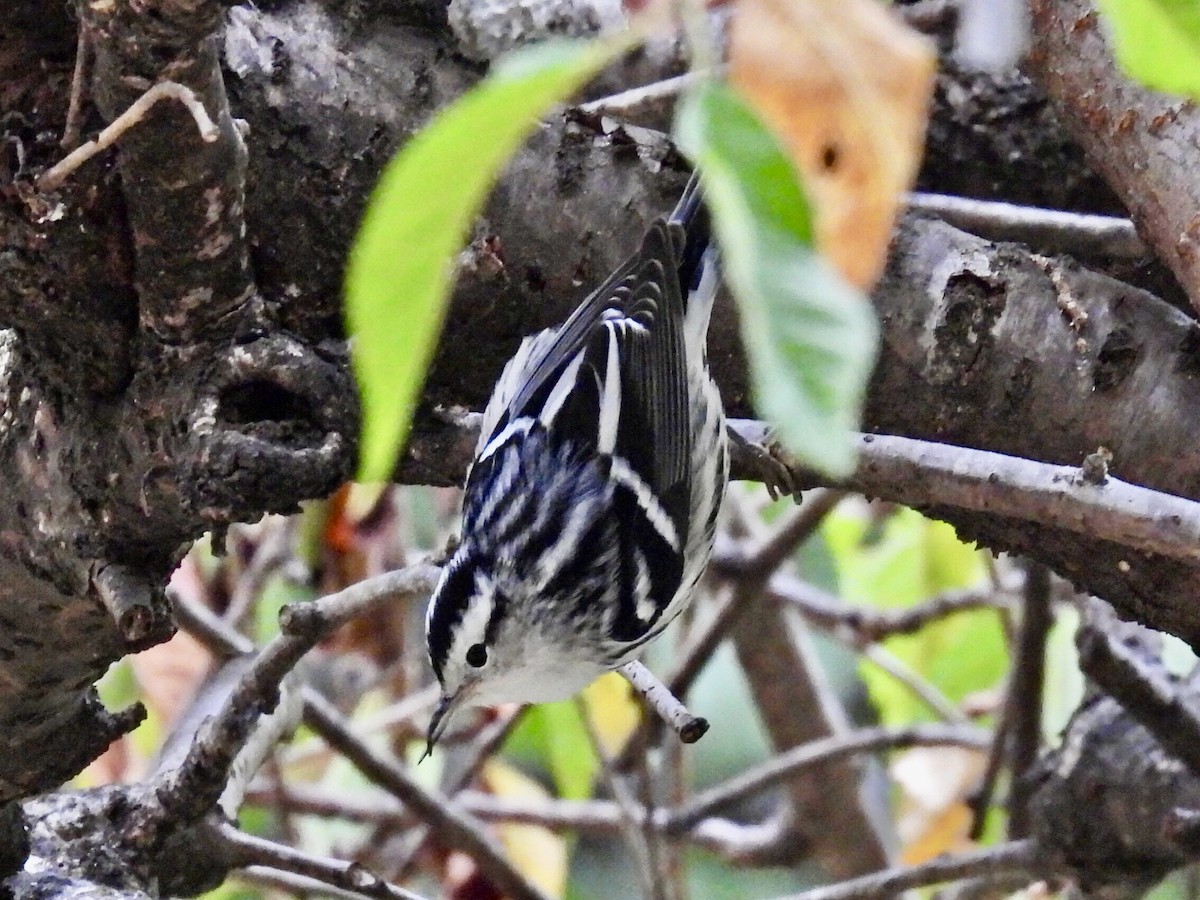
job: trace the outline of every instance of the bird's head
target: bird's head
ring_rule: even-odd
[[[466,707],[562,700],[574,695],[607,668],[590,658],[584,636],[575,642],[562,622],[552,620],[550,613],[557,606],[516,575],[503,563],[485,558],[465,542],[447,565],[432,596],[426,619],[426,637],[431,664],[443,693],[429,725],[427,755],[457,713]]]

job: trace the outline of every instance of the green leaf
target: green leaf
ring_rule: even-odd
[[[950,590],[980,587],[987,578],[980,550],[958,540],[951,526],[926,519],[911,509],[892,514],[880,532],[873,535],[868,522],[861,516],[840,508],[829,516],[821,529],[837,567],[840,592],[848,601],[885,608],[910,606]],[[951,701],[959,702],[969,694],[995,687],[1007,668],[1007,647],[999,614],[992,610],[979,609],[956,614],[929,624],[916,634],[891,636],[883,645],[912,671],[933,684]],[[891,675],[864,661],[859,670],[884,724],[902,725],[933,718],[928,706]]]
[[[748,350],[756,409],[776,426],[780,440],[802,460],[833,477],[849,476],[855,465],[855,437],[866,387],[875,356],[877,329],[872,310],[860,292],[842,280],[814,249],[810,211],[793,166],[779,141],[730,87],[711,81],[703,84],[682,101],[675,125],[677,141],[701,168],[728,279],[738,300],[743,339]]]
[[[505,750],[528,762],[538,762],[549,770],[558,795],[565,799],[586,799],[591,797],[594,779],[599,769],[599,763],[574,700],[540,704],[528,709],[506,743]]]
[[[1061,745],[1061,736],[1071,717],[1083,701],[1085,690],[1085,680],[1080,670],[1078,652],[1075,641],[1080,617],[1076,609],[1063,605],[1056,610],[1054,623],[1047,637],[1045,652],[1045,674],[1042,693],[1043,708],[1042,717],[1042,735],[1050,747]]]
[[[386,168],[374,192],[350,256],[346,280],[346,311],[348,328],[353,337],[353,365],[362,398],[363,416],[359,481],[380,481],[390,479],[397,455],[406,438],[411,413],[439,333],[454,275],[454,256],[496,176],[550,106],[568,96],[629,43],[628,37],[615,41],[545,44],[517,55],[445,110],[403,147]]]
[[[1110,26],[1116,57],[1128,74],[1151,88],[1200,100],[1200,0],[1099,0],[1099,6]]]

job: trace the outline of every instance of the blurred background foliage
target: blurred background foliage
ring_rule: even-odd
[[[992,725],[1003,703],[1013,630],[1010,584],[1020,567],[958,541],[951,528],[906,509],[849,497],[841,502],[789,563],[789,572],[851,605],[895,611],[955,592],[991,593],[996,603],[936,619],[919,630],[868,644],[848,634],[811,629],[826,676],[854,724],[902,725],[936,720]],[[231,528],[220,556],[211,537],[197,543],[176,573],[171,589],[223,615],[262,644],[276,632],[279,606],[310,599],[379,572],[443,553],[456,524],[458,491],[416,487],[349,487],[327,502],[310,503],[300,515]],[[356,860],[436,897],[443,879],[471,879],[470,863],[449,859],[435,846],[415,850],[409,832],[383,825],[304,813],[289,798],[312,793],[375,809],[385,804],[378,788],[301,728],[258,776],[240,820],[244,828],[315,852]],[[352,623],[317,650],[303,676],[351,716],[369,742],[415,764],[423,748],[423,727],[434,696],[423,648],[423,603],[399,604],[374,620]],[[585,710],[605,755],[616,755],[643,714],[624,681],[614,674],[599,680],[575,701],[526,709],[473,786],[496,797],[534,803],[543,798],[586,799],[605,793],[600,761],[582,717]],[[897,751],[866,767],[866,788],[892,821],[900,858],[913,863],[969,846],[970,802],[986,763],[985,752],[939,747]],[[214,663],[200,645],[182,632],[171,641],[115,665],[101,687],[110,708],[141,699],[149,708],[148,720],[78,778],[80,786],[142,778],[183,712],[202,697]],[[714,725],[702,742],[677,752],[683,791],[694,792],[719,783],[771,757],[771,749],[732,648],[725,644],[712,656],[687,701]],[[535,825],[498,825],[500,839],[520,868],[550,894],[577,899],[637,896],[639,882],[619,834],[556,834]],[[692,849],[683,860],[692,897],[755,898],[787,893],[825,880],[819,869],[735,869],[713,855]],[[1083,692],[1072,639],[1076,615],[1061,603],[1048,645],[1043,731],[1052,741]],[[658,673],[669,671],[687,631],[713,612],[711,589],[651,651],[646,661]],[[770,502],[758,485],[732,485],[730,506],[767,529],[789,501]],[[412,771],[429,786],[439,785],[461,763],[453,742]],[[272,896],[271,888],[234,881],[211,894],[215,898]],[[754,822],[772,809],[770,792],[731,812]],[[1002,837],[1002,818],[994,811],[980,840],[985,844]],[[482,715],[476,728],[488,728],[507,712]],[[1177,878],[1159,897],[1179,896]]]

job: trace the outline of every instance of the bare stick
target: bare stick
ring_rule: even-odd
[[[719,554],[713,559],[713,572],[734,575],[750,571],[757,577],[766,578],[788,558],[797,546],[813,533],[824,518],[845,495],[842,491],[818,489],[805,494],[802,506],[789,510],[782,520],[754,550]],[[668,680],[669,692],[677,696],[685,694],[748,605],[739,602],[740,590],[728,590],[722,598],[715,613],[698,634],[690,635],[680,662]],[[619,771],[627,770],[636,756],[656,734],[654,724],[642,723],[630,738],[614,763]]]
[[[337,898],[344,900],[360,900],[362,894],[331,885],[320,880],[265,866],[249,866],[234,873],[232,877],[248,884],[281,889],[299,897],[317,896]]]
[[[604,800],[574,801],[548,798],[534,801],[515,800],[477,791],[464,791],[456,795],[454,802],[481,821],[533,825],[553,831],[618,835],[622,827],[623,813],[615,802]],[[668,811],[659,807],[648,817],[640,804],[635,811],[637,824],[642,828],[651,827],[664,838],[675,841],[686,841],[736,863],[753,864],[778,845],[782,832],[777,816],[764,823],[744,824],[721,818],[704,819],[686,833],[676,833],[668,827]],[[411,822],[412,814],[391,796],[372,796],[338,793],[301,784],[288,786],[288,803],[294,813],[334,818],[371,825],[402,827]],[[273,786],[259,784],[248,792],[247,801],[256,805],[269,806],[274,798]]]
[[[158,82],[131,104],[129,108],[104,128],[96,138],[78,147],[39,177],[37,184],[40,191],[52,191],[61,186],[69,176],[87,161],[112,145],[134,126],[143,120],[153,105],[164,99],[174,99],[183,104],[191,114],[197,126],[201,139],[208,143],[215,142],[219,136],[219,131],[201,102],[189,87],[173,82]]]
[[[1200,700],[1171,677],[1159,659],[1126,637],[1137,625],[1119,622],[1114,611],[1103,601],[1093,598],[1087,601],[1084,608],[1084,621],[1076,637],[1080,669],[1153,735],[1167,752],[1188,766],[1193,773],[1200,772]]]
[[[401,598],[413,598],[425,595],[432,591],[440,574],[439,567],[426,563],[418,563],[365,579],[314,602],[286,605],[280,612],[280,628],[288,635],[320,638],[330,631],[356,617],[368,614]]]
[[[984,770],[978,783],[966,799],[966,804],[972,815],[972,819],[968,836],[971,841],[979,841],[986,825],[986,814],[992,803],[993,796],[1007,755],[1008,741],[1011,728],[1011,709],[1006,697],[1006,702],[1002,704],[995,721],[991,746],[989,750]],[[1008,695],[1011,696],[1012,684],[1008,684]]]
[[[64,130],[60,145],[65,150],[70,151],[78,145],[80,137],[83,102],[83,98],[89,78],[91,55],[91,42],[89,28],[86,19],[81,19],[78,26],[76,55],[70,91],[69,103]]]
[[[709,725],[706,719],[693,716],[687,709],[657,677],[639,661],[633,660],[620,667],[618,671],[648,703],[665,723],[675,731],[683,743],[695,743],[708,731]]]
[[[619,774],[613,770],[612,762],[605,750],[593,723],[587,705],[579,696],[576,700],[576,707],[592,748],[600,763],[601,772],[604,782],[611,792],[620,812],[621,832],[636,862],[643,896],[655,900],[665,900],[664,885],[659,877],[655,860],[655,834],[649,821],[651,812],[646,806],[640,805]]]
[[[935,859],[917,866],[891,869],[842,882],[838,884],[793,895],[777,900],[892,900],[907,890],[961,879],[982,876],[1007,876],[1017,872],[1037,873],[1042,866],[1033,840],[1022,840],[952,857]]]
[[[348,862],[314,855],[242,832],[233,825],[224,823],[216,827],[217,832],[233,855],[236,867],[263,866],[313,879],[323,886],[332,886],[356,895],[387,900],[424,900],[419,895],[383,880],[358,863]]]
[[[195,638],[215,655],[224,658],[253,653],[256,647],[249,638],[237,632],[210,609],[202,604],[186,600],[176,593],[168,591],[174,615],[180,627]]]
[[[425,714],[434,706],[440,696],[440,689],[437,684],[431,684],[424,688],[408,694],[373,715],[356,717],[356,727],[359,734],[365,736],[381,732],[387,732],[398,726],[413,726],[416,718]],[[291,745],[283,752],[281,762],[287,767],[328,757],[332,752],[326,743],[318,738],[314,737],[306,741]]]
[[[497,719],[483,727],[468,749],[467,759],[457,766],[453,775],[447,778],[443,786],[444,792],[455,797],[474,780],[487,761],[500,747],[508,735],[516,725],[527,708],[523,706],[516,706],[511,712],[501,713]],[[416,861],[430,834],[430,828],[423,826],[410,828],[405,837],[405,847],[397,852],[394,867],[397,879],[402,880]]]
[[[588,116],[608,115],[623,118],[636,117],[649,110],[658,113],[664,111],[677,96],[704,77],[704,73],[689,72],[685,74],[630,89],[581,104],[577,108],[578,112]]]
[[[1138,236],[1132,221],[1126,218],[1069,212],[1017,205],[1009,203],[937,194],[913,193],[906,198],[909,209],[935,215],[954,226],[991,240],[1004,240],[1024,243],[1044,252],[1067,253],[1090,257],[1101,256],[1136,259],[1150,256],[1151,252]]]
[[[948,722],[959,725],[969,724],[969,717],[930,681],[924,678],[909,665],[881,644],[871,643],[857,648],[864,658],[885,672],[905,688],[938,716]]]
[[[976,609],[1005,609],[1009,604],[1007,592],[990,590],[976,591],[951,591],[910,607],[895,609],[877,609],[850,604],[816,586],[790,575],[779,573],[769,582],[768,591],[773,597],[795,608],[812,625],[829,631],[848,630],[856,641],[873,643],[895,634],[909,634],[917,632],[933,621]]]
[[[1036,562],[1028,562],[1025,601],[1008,701],[1011,731],[1010,761],[1012,784],[1009,794],[1009,814],[1008,837],[1023,838],[1029,835],[1029,804],[1033,788],[1025,776],[1037,759],[1041,743],[1042,699],[1045,676],[1047,638],[1054,621],[1051,599],[1050,571]]]
[[[292,519],[272,520],[264,522],[265,533],[258,542],[248,563],[237,579],[222,618],[238,629],[242,626],[243,620],[259,597],[268,580],[292,555],[292,540],[294,529]]]
[[[959,746],[984,750],[988,745],[988,734],[978,729],[943,725],[920,725],[897,729],[867,728],[829,737],[802,745],[779,755],[762,765],[694,797],[690,802],[671,813],[670,824],[673,829],[687,829],[722,808],[789,779],[803,769],[851,755],[868,751],[915,746]]]

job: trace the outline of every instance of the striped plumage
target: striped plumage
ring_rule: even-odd
[[[430,730],[431,746],[456,707],[504,702],[540,702],[568,698],[600,674],[634,657],[686,606],[709,559],[728,468],[724,413],[706,364],[706,333],[718,281],[716,251],[708,247],[706,223],[694,178],[673,214],[651,226],[640,248],[560,326],[526,339],[506,366],[485,412],[476,458],[466,482],[461,541],[431,600],[426,622],[430,658],[444,695]]]

